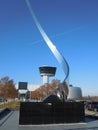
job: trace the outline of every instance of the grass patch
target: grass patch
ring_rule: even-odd
[[[0,109],[5,108],[14,109],[19,108],[20,104],[20,102],[18,101],[13,101],[9,102],[5,102],[0,104]]]

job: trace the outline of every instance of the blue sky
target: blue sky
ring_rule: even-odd
[[[30,0],[33,9],[41,25],[49,37],[68,62],[70,68],[69,83],[82,88],[84,95],[98,95],[98,78],[97,80],[98,74],[98,0]],[[64,79],[64,74],[61,67],[42,38],[31,16],[27,6],[25,0],[0,0],[0,58],[0,77],[9,76],[16,84],[20,81],[26,81],[32,84],[42,84],[42,79],[39,73],[39,66],[47,65],[52,66],[57,66],[57,71],[55,77],[51,78],[52,79],[54,78],[62,80]]]

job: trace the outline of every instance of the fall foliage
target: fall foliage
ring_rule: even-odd
[[[6,99],[10,98],[14,98],[17,97],[18,93],[15,87],[15,85],[12,79],[11,81],[8,76],[1,78],[0,81],[0,97],[2,97]]]
[[[57,86],[61,83],[60,82],[59,80],[52,80],[51,84],[47,83],[46,84],[41,86],[37,89],[35,91],[31,92],[31,98],[34,99],[42,99],[53,92],[53,91],[56,87]]]

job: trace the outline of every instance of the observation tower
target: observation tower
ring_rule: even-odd
[[[46,66],[41,66],[43,67],[39,67],[39,69],[41,77],[43,77],[43,84],[48,83],[49,83],[49,77],[55,76],[56,71],[56,67]]]

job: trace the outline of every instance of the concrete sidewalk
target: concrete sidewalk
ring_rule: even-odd
[[[73,123],[57,124],[41,125],[30,125],[22,126],[24,125],[19,125],[19,111],[13,111],[7,115],[3,120],[3,124],[1,119],[0,122],[1,126],[0,124],[0,130],[11,130],[9,129],[14,130],[98,130],[98,120],[92,121],[81,123]]]

